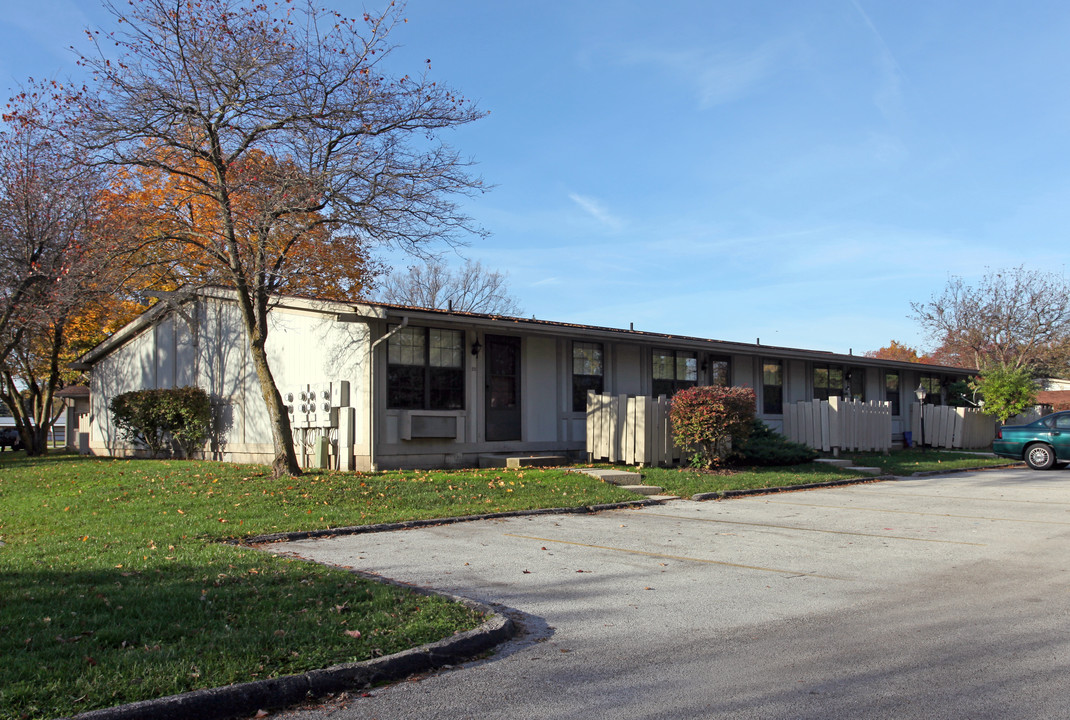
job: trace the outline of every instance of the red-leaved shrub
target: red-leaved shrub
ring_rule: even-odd
[[[756,398],[753,389],[742,387],[704,386],[690,388],[676,392],[671,401],[670,416],[674,440],[677,445],[691,451],[691,465],[708,469],[721,462],[731,449],[731,442],[733,438],[738,442],[749,436],[756,413]]]

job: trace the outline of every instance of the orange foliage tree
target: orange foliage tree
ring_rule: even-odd
[[[255,149],[231,166],[232,189],[229,195],[237,257],[257,261],[231,265],[228,259],[228,243],[220,206],[192,176],[203,177],[210,174],[202,160],[178,173],[165,172],[156,167],[126,167],[117,174],[115,183],[105,194],[109,236],[121,239],[128,252],[123,261],[131,274],[130,289],[146,291],[173,291],[208,286],[231,286],[236,272],[248,288],[263,284],[269,293],[313,298],[343,300],[367,295],[381,269],[366,238],[339,235],[323,210],[289,213],[281,223],[272,218],[274,196],[287,179],[299,175],[288,161],[280,161]],[[181,166],[181,160],[164,149],[155,151],[161,165]]]
[[[893,339],[888,346],[883,347],[875,351],[866,351],[865,357],[906,362],[924,362],[917,350]]]

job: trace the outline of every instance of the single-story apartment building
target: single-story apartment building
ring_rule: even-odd
[[[343,302],[277,297],[270,313],[269,358],[278,388],[291,409],[298,452],[308,458],[318,437],[328,437],[335,466],[358,469],[474,466],[487,454],[559,454],[584,457],[587,391],[635,395],[667,395],[693,385],[728,384],[754,388],[758,415],[774,429],[782,429],[785,403],[833,396],[891,402],[894,436],[902,437],[916,388],[923,385],[931,403],[944,403],[950,383],[971,376],[973,371],[810,350],[521,318],[363,302]],[[160,302],[80,359],[91,372],[90,412],[80,420],[82,446],[97,454],[128,454],[134,450],[121,441],[108,409],[111,397],[128,390],[196,385],[211,393],[217,426],[206,456],[229,461],[271,462],[273,452],[264,404],[233,295],[226,290],[205,290]]]

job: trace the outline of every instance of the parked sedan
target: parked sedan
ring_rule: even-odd
[[[998,456],[1023,460],[1034,470],[1046,470],[1064,462],[1070,462],[1070,410],[1049,415],[1027,425],[1006,426],[999,429],[993,444],[993,451]]]
[[[16,429],[8,427],[9,428],[0,428],[0,452],[6,447],[16,450],[22,449],[22,442],[21,437]]]

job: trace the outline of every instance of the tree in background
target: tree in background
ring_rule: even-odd
[[[108,326],[99,322],[85,323],[106,303],[113,303],[116,274],[109,249],[98,233],[103,172],[89,165],[77,146],[61,133],[45,129],[56,116],[47,99],[25,92],[11,102],[0,127],[0,339],[0,397],[11,412],[29,455],[43,454],[47,449],[47,437],[58,414],[53,395],[68,379],[66,366],[86,343],[101,339]]]
[[[906,362],[924,362],[916,349],[900,343],[893,339],[888,346],[879,349],[875,351],[868,351],[864,353],[865,357],[897,361]]]
[[[1029,368],[1047,371],[1061,369],[1061,374],[1066,372],[1066,358],[1070,350],[1070,284],[1062,275],[1019,267],[1004,271],[989,271],[977,286],[968,285],[962,278],[952,277],[942,293],[925,303],[912,303],[915,318],[947,356],[961,358],[982,371],[995,367],[1007,369]]]
[[[439,260],[429,260],[420,265],[411,267],[407,272],[391,273],[382,284],[379,296],[385,302],[431,308],[498,315],[518,315],[522,312],[519,303],[509,294],[506,284],[506,274],[486,269],[477,261],[467,260],[462,268],[454,271]]]
[[[123,238],[132,251],[125,261],[132,271],[131,288],[170,292],[212,285],[228,287],[230,279],[213,257],[214,232],[219,223],[218,208],[185,175],[168,175],[156,169],[137,167],[118,172],[118,180],[106,195],[109,234]],[[371,254],[370,243],[359,238],[344,238],[333,234],[322,210],[293,215],[287,223],[289,232],[270,232],[262,243],[274,258],[286,254],[286,267],[269,281],[271,292],[318,299],[347,300],[367,295],[381,269]],[[242,257],[254,257],[262,250],[257,229],[246,224],[259,215],[261,204],[274,193],[273,179],[287,172],[272,158],[259,151],[253,151],[230,167],[235,189],[230,198],[237,223],[234,236]]]
[[[179,264],[175,274],[188,287],[219,283],[234,291],[272,430],[275,474],[299,474],[289,422],[267,358],[268,315],[274,294],[312,277],[319,258],[337,267],[362,257],[368,243],[384,243],[410,250],[474,229],[453,198],[482,190],[482,182],[470,174],[470,163],[437,139],[439,131],[473,122],[484,115],[475,106],[427,77],[389,77],[382,67],[391,50],[388,34],[404,18],[393,4],[381,14],[352,19],[308,3],[246,4],[233,0],[176,3],[169,0],[132,0],[127,8],[104,2],[120,24],[117,32],[89,35],[95,50],[80,61],[94,73],[93,93],[83,105],[87,142],[98,158],[135,174],[135,192],[167,187],[161,223],[140,236],[150,258],[149,243],[188,249],[188,254],[162,252]]]

